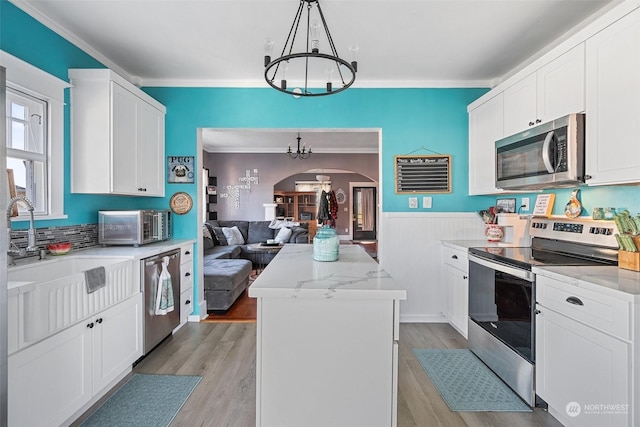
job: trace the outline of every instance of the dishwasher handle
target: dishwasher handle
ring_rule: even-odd
[[[150,266],[156,264],[161,263],[165,257],[169,257],[170,259],[174,259],[180,257],[180,251],[178,250],[176,251],[168,252],[163,254],[157,255],[143,260],[145,266]]]

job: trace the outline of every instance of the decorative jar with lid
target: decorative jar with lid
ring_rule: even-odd
[[[313,241],[313,259],[317,261],[337,261],[339,256],[339,239],[334,229],[324,224],[317,232]]]

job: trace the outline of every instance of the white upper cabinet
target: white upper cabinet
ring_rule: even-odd
[[[147,196],[164,196],[164,125],[165,107],[118,75],[107,69],[93,69],[87,70],[71,69],[69,75],[73,86],[71,90],[71,191],[77,193],[109,194]]]
[[[602,185],[640,182],[640,144],[637,139],[640,134],[640,10],[637,9],[601,31],[587,40],[586,99],[587,112],[586,123],[586,166],[587,184],[592,185]]]
[[[477,195],[498,193],[503,191],[495,188],[495,141],[503,137],[503,92],[499,94],[469,112],[469,195]]]
[[[504,131],[506,136],[514,134],[541,122],[537,117],[536,102],[536,75],[534,73],[516,83],[504,91]]]
[[[513,135],[530,127],[553,120],[568,114],[581,112],[585,111],[585,50],[584,43],[580,44],[504,90],[504,132],[505,136]]]

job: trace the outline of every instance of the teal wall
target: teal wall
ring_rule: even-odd
[[[488,197],[468,197],[468,118],[466,108],[469,103],[485,93],[487,89],[351,89],[338,95],[318,98],[294,98],[268,88],[257,89],[201,88],[144,88],[147,92],[167,107],[166,135],[168,155],[191,155],[186,151],[195,149],[197,128],[204,127],[239,128],[382,128],[382,164],[383,210],[389,212],[408,211],[408,195],[396,195],[394,189],[394,156],[406,154],[431,154],[435,152],[452,155],[452,194],[433,194],[433,211],[471,211],[483,208],[491,201]]]

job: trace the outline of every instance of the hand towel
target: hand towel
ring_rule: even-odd
[[[105,286],[106,282],[106,275],[105,268],[102,266],[84,271],[85,276],[85,280],[87,291],[87,293],[91,293]]]
[[[155,315],[165,315],[174,310],[174,302],[172,281],[171,276],[168,270],[168,266],[170,259],[169,257],[164,257],[162,263],[162,270],[159,277],[159,281],[156,294]]]

